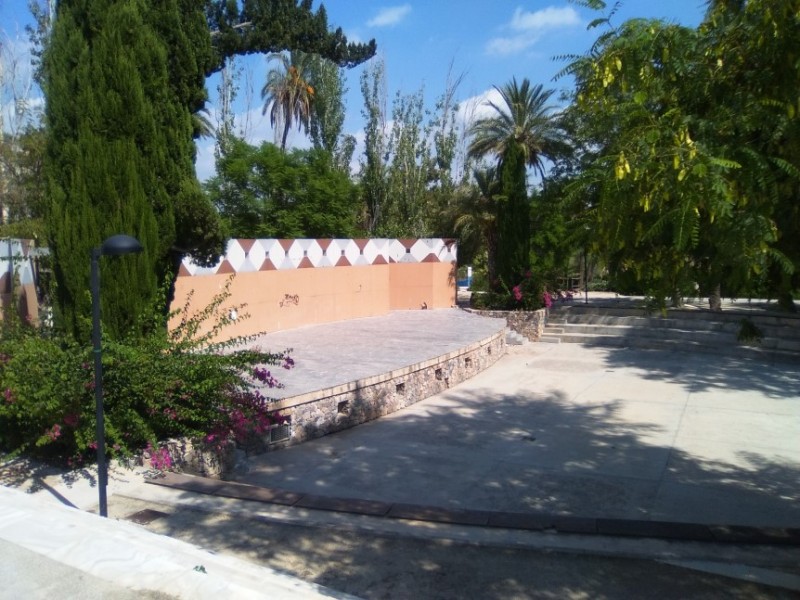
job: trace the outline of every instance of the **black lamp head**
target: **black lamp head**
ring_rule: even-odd
[[[134,237],[123,234],[116,234],[104,240],[100,248],[102,255],[115,256],[141,252],[144,248],[139,241]]]

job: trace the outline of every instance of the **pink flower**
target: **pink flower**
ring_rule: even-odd
[[[60,437],[61,433],[61,428],[59,424],[54,424],[51,429],[46,432],[47,436],[53,441]]]
[[[522,300],[523,296],[522,291],[520,285],[515,285],[512,289],[513,294],[517,302],[523,301]]]
[[[13,404],[15,400],[14,399],[12,392],[10,388],[6,388],[4,395],[5,401],[10,404]]]
[[[78,415],[74,413],[70,413],[65,415],[63,419],[64,423],[68,426],[74,428],[76,427],[79,421]]]
[[[545,291],[543,295],[543,302],[546,308],[550,308],[552,305],[552,298],[549,292]]]

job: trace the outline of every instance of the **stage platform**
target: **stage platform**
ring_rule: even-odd
[[[505,353],[506,324],[504,319],[482,317],[457,308],[429,310],[394,311],[386,315],[309,326],[260,335],[251,345],[270,352],[289,351],[295,367],[287,370],[277,367],[271,372],[283,387],[263,390],[264,395],[275,399],[275,408],[291,418],[291,426],[265,442],[296,443],[356,425],[403,408],[470,378],[491,365]]]

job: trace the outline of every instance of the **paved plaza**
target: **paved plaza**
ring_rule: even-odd
[[[515,346],[491,368],[458,386],[380,420],[283,450],[249,458],[237,481],[311,494],[470,509],[733,525],[800,527],[800,368],[796,365],[767,365],[748,359],[637,349],[591,348],[575,344]]]
[[[315,531],[367,532],[405,538],[453,539],[481,547],[531,548],[644,557],[800,591],[800,575],[796,571],[796,547],[719,544],[674,545],[680,540],[653,540],[414,522],[397,518],[373,517],[357,508],[381,503],[500,515],[546,515],[637,524],[652,522],[794,530],[800,526],[800,365],[771,365],[754,359],[655,350],[586,347],[576,344],[529,344],[512,348],[491,367],[471,379],[387,417],[287,449],[241,459],[233,482],[309,497],[335,510],[316,510],[313,504],[284,506],[192,492],[145,483],[141,469],[113,468],[108,486],[111,516],[125,517],[137,506],[186,513],[193,540],[209,540],[201,513],[234,519],[220,540],[239,539],[239,544],[260,543],[248,537],[247,519],[321,529]],[[52,556],[71,573],[76,586],[88,585],[104,596],[102,578],[128,589],[143,581],[165,594],[204,597],[236,591],[237,597],[258,597],[268,580],[281,598],[337,595],[280,573],[163,538],[130,523],[95,517],[97,494],[91,470],[69,475],[46,471],[4,472],[2,484],[36,493],[33,497],[0,488],[0,551],[16,574],[17,590],[30,597],[47,597],[49,583],[40,574],[54,566],[29,554]],[[372,365],[381,372],[452,351],[450,336],[458,336],[456,346],[487,337],[499,324],[454,309],[438,311],[417,311],[282,332],[260,340],[271,351],[292,347],[297,369],[286,373],[286,395],[338,384],[337,378],[352,376],[354,366]],[[621,578],[633,567],[620,563],[612,568]],[[645,568],[635,578],[641,584],[647,577]],[[208,579],[196,566],[213,572]]]

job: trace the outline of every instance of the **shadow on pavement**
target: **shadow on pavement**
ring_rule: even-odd
[[[657,356],[612,350],[606,366],[640,369],[645,380],[660,380],[680,386],[676,399],[633,401],[626,395],[636,395],[637,385],[615,397],[613,390],[597,401],[556,388],[531,391],[522,386],[513,391],[498,392],[496,388],[456,388],[380,420],[287,449],[251,458],[248,472],[236,477],[237,481],[311,494],[457,508],[517,512],[542,512],[576,516],[664,520],[713,524],[797,527],[800,522],[800,500],[797,446],[772,448],[770,438],[755,444],[735,438],[736,431],[707,431],[708,419],[701,410],[694,414],[690,395],[698,390],[748,388],[779,400],[797,397],[786,390],[787,376],[776,370],[753,382],[742,369],[758,369],[729,360],[713,361],[715,371],[695,377],[692,366],[658,368]],[[745,419],[736,428],[755,427]],[[773,417],[774,427],[781,427],[781,418]],[[737,380],[726,382],[725,371]],[[611,376],[604,370],[597,379]]]

